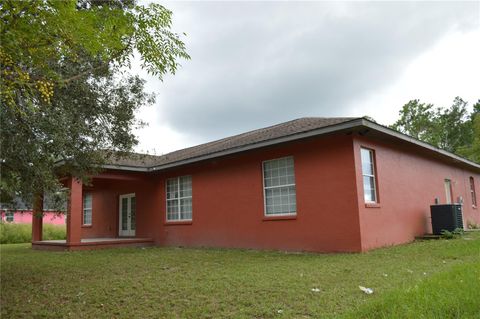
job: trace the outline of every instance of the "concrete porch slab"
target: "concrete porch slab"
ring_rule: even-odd
[[[41,250],[54,250],[58,251],[69,250],[87,250],[108,248],[123,247],[136,247],[151,246],[154,244],[153,239],[149,238],[88,238],[86,239],[81,239],[81,243],[67,243],[66,240],[52,240],[36,241],[32,242],[32,249]]]

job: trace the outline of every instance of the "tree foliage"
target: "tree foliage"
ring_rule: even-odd
[[[171,31],[172,12],[159,5],[140,6],[131,0],[73,0],[57,1],[37,0],[25,1],[1,0],[0,5],[0,86],[1,171],[0,188],[3,201],[18,196],[29,202],[35,193],[58,191],[57,174],[69,174],[82,178],[87,177],[109,156],[129,151],[137,142],[131,130],[141,124],[135,118],[135,112],[139,107],[153,102],[153,96],[144,92],[144,81],[123,71],[131,65],[134,53],[140,58],[142,67],[159,78],[168,73],[175,73],[179,66],[179,59],[189,59],[179,35]],[[60,171],[54,164],[60,158],[66,163]]]
[[[435,108],[433,104],[422,103],[418,100],[412,100],[403,106],[399,113],[400,117],[392,126],[392,128],[435,146],[440,148],[463,156],[475,161],[480,161],[479,142],[480,144],[480,101],[474,105],[472,113],[468,113],[467,103],[459,97],[456,97],[449,108]]]
[[[463,156],[468,158],[475,162],[480,163],[480,99],[473,107],[473,111],[470,116],[471,129],[473,134],[472,141],[470,145],[466,145],[458,149],[458,153]]]

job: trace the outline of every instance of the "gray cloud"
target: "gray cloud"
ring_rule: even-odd
[[[369,94],[388,85],[398,78],[410,61],[432,46],[450,30],[478,27],[479,3],[409,3],[298,3],[288,2],[198,3],[166,3],[174,13],[174,30],[189,34],[185,41],[193,60],[184,62],[181,70],[163,83],[154,85],[158,94],[162,120],[168,122],[174,129],[190,135],[197,141],[206,141],[303,116],[352,116],[352,105]]]

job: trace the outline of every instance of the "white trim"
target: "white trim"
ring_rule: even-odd
[[[93,222],[93,196],[92,192],[83,192],[82,197],[82,226],[92,226]],[[90,213],[90,223],[85,223],[85,213],[87,209],[87,212],[89,209]],[[91,207],[89,208],[85,208],[85,198],[88,196],[90,196],[90,201]]]
[[[167,223],[172,222],[188,222],[193,220],[193,180],[192,175],[184,175],[175,177],[165,179],[165,220]],[[188,196],[180,197],[180,179],[183,177],[190,177],[191,191],[191,196]],[[191,213],[192,217],[188,219],[186,218],[182,219],[181,216],[181,199],[191,199],[192,204]],[[169,199],[167,198],[168,190],[168,181],[170,180],[177,180],[178,190],[177,188],[179,198]],[[169,201],[173,201],[176,200],[178,205],[178,219],[169,219],[168,216],[168,203]]]
[[[477,204],[476,191],[475,184],[475,180],[473,176],[469,176],[469,184],[472,206],[474,208],[476,208],[478,203]]]
[[[135,171],[140,172],[146,172],[151,171],[151,168],[149,167],[127,166],[129,165],[121,165],[105,164],[107,165],[102,165],[100,166],[101,168],[117,170]]]
[[[364,196],[364,202],[368,204],[374,204],[378,203],[378,198],[377,179],[376,174],[377,176],[376,167],[376,161],[375,150],[370,148],[361,146],[360,149],[360,156],[362,175],[362,185]],[[373,189],[375,196],[374,200],[373,201],[369,200],[366,200],[365,195],[366,195],[365,190],[365,184],[363,179],[365,176],[368,177],[373,178]],[[363,163],[364,165],[362,158],[362,150],[364,150],[368,151],[371,163],[373,175],[371,174],[365,174],[363,171]]]
[[[10,211],[6,210],[5,213],[5,222],[7,222],[11,223],[15,221],[15,213],[14,211]],[[11,220],[7,220],[9,219],[11,218]]]
[[[361,125],[362,125],[380,132],[400,139],[411,143],[425,148],[450,158],[457,162],[461,162],[470,166],[480,169],[480,165],[474,162],[457,155],[444,150],[438,148],[425,142],[423,142],[405,134],[401,133],[389,128],[370,121],[363,118],[361,118]]]
[[[131,198],[136,198],[136,197],[135,193],[130,193],[128,194],[124,194],[119,196],[119,227],[118,229],[119,237],[134,237],[136,234],[136,227],[132,231],[131,226],[131,216],[130,217],[129,219],[127,216],[127,230],[122,230],[122,199],[127,198],[127,215],[128,213],[131,215],[131,203]],[[136,220],[137,213],[135,210],[135,218]],[[135,224],[137,224],[136,221]]]
[[[451,179],[447,178],[445,178],[444,181],[444,186],[446,198],[446,204],[453,204],[452,183]]]
[[[262,161],[261,165],[262,175],[263,196],[264,206],[264,217],[269,217],[292,216],[296,216],[297,214],[297,209],[293,212],[285,213],[281,213],[267,214],[266,201],[266,190],[269,189],[288,187],[294,186],[295,188],[295,207],[297,203],[296,198],[296,192],[295,169],[295,163],[294,158],[291,154],[290,156],[286,156]],[[286,159],[287,158],[291,158],[293,162],[294,179],[295,183],[293,184],[287,184],[279,186],[265,186],[265,168],[264,164],[268,162],[284,159]]]

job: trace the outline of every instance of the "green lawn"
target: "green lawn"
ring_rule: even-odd
[[[51,252],[31,251],[29,244],[1,245],[1,318],[244,318],[396,318],[480,318],[480,232],[468,233],[459,239],[427,241],[377,250],[362,254],[303,254],[241,250],[165,248],[130,248],[83,252]],[[358,289],[359,285],[372,288],[375,292],[369,296]],[[312,288],[318,288],[320,292],[313,292]]]

